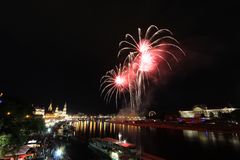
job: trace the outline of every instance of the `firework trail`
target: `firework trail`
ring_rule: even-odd
[[[117,107],[117,102],[119,97],[128,89],[129,82],[128,81],[128,76],[125,71],[125,66],[123,66],[120,64],[119,66],[115,66],[115,69],[113,69],[109,71],[107,71],[105,75],[101,78],[100,83],[101,83],[100,88],[102,91],[101,90],[101,95],[105,94],[104,96],[104,100],[108,103],[109,103],[114,93],[115,95],[115,99],[116,105]]]
[[[119,43],[120,49],[117,56],[125,56],[123,66],[119,65],[115,70],[112,70],[106,73],[106,75],[102,77],[101,82],[102,93],[101,94],[105,93],[104,99],[109,103],[114,93],[116,102],[119,95],[127,91],[129,93],[129,97],[131,108],[135,110],[138,110],[141,104],[142,95],[144,95],[145,91],[145,85],[146,81],[148,82],[152,75],[159,74],[159,68],[163,61],[169,69],[172,70],[172,67],[168,59],[172,59],[177,62],[179,61],[176,55],[178,53],[185,55],[184,51],[179,47],[179,43],[173,36],[172,32],[167,29],[158,29],[155,25],[151,25],[147,30],[143,36],[140,28],[138,28],[138,40],[134,39],[134,37],[130,34],[125,34],[125,39]]]

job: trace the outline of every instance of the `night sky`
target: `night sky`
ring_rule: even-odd
[[[67,100],[70,112],[103,113],[109,113],[117,111],[113,102],[107,106],[100,96],[99,87],[99,78],[121,61],[117,58],[118,44],[127,32],[137,37],[137,27],[145,31],[149,25],[154,24],[160,28],[168,28],[174,33],[174,37],[179,41],[187,56],[181,58],[181,62],[175,65],[172,72],[165,70],[157,82],[149,87],[143,105],[150,106],[156,106],[164,110],[172,110],[182,108],[190,108],[195,104],[206,104],[210,106],[219,106],[231,104],[240,108],[240,66],[238,57],[240,53],[239,44],[240,40],[239,11],[238,5],[228,1],[211,4],[201,2],[184,3],[170,0],[160,1],[114,1],[109,2],[101,1],[81,1],[41,0],[29,1],[16,1],[18,2],[6,1],[0,3],[0,64],[1,68],[0,81],[0,89],[8,95],[17,97],[36,105],[47,106],[50,101],[61,106]]]

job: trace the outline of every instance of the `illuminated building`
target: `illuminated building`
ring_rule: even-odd
[[[52,104],[51,102],[48,108],[48,111],[51,112],[52,112],[53,107],[52,109]]]
[[[230,113],[234,111],[239,109],[240,108],[227,107],[221,108],[209,109],[205,106],[200,106],[198,105],[193,107],[193,110],[188,110],[182,111],[180,110],[179,112],[182,118],[190,118],[199,117],[203,116],[208,118],[217,117],[219,116],[219,113]]]
[[[54,111],[53,109],[53,105],[51,102],[47,110],[46,112],[44,108],[35,107],[35,111],[34,113],[35,115],[39,115],[44,116],[42,117],[46,120],[47,119],[63,119],[67,117],[68,116],[67,113],[67,104],[65,101],[65,103],[62,110],[61,111],[57,105]]]
[[[43,108],[35,107],[34,115],[44,116],[45,114],[45,109]]]
[[[64,110],[60,110],[58,106],[57,105],[54,112],[52,103],[51,102],[48,108],[48,111],[47,112],[44,116],[45,119],[59,119],[66,118],[67,116],[67,103],[65,102],[63,109]]]

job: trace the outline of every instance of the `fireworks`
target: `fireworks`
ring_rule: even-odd
[[[178,46],[178,41],[172,37],[173,35],[171,31],[167,29],[158,29],[155,25],[151,25],[147,30],[143,37],[140,27],[138,30],[138,40],[134,39],[133,35],[127,34],[125,35],[125,39],[119,43],[120,49],[117,56],[125,56],[123,64],[116,68],[107,72],[101,79],[101,84],[100,88],[102,89],[101,95],[105,94],[104,99],[108,102],[110,102],[113,95],[115,94],[116,106],[118,99],[122,94],[126,100],[125,95],[127,92],[128,94],[131,108],[136,110],[140,106],[143,93],[145,93],[145,82],[151,78],[150,75],[153,76],[159,73],[159,67],[162,62],[171,70],[173,69],[168,60],[171,58],[177,62],[178,62],[177,54],[185,55],[184,51]]]
[[[107,72],[106,73],[101,79],[100,81],[101,85],[100,84],[100,89],[102,89],[101,95],[103,95],[105,92],[104,100],[106,100],[106,102],[110,102],[111,99],[114,93],[115,93],[116,104],[117,106],[117,100],[120,95],[124,92],[124,90],[128,89],[128,84],[127,75],[124,70],[125,67],[123,67],[120,65],[118,66],[116,66],[115,69],[113,69]]]

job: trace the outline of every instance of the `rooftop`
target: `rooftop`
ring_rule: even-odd
[[[103,138],[102,140],[107,142],[111,142],[123,147],[128,148],[136,147],[135,146],[135,145],[124,141],[120,141],[116,139],[107,137],[108,138]]]

